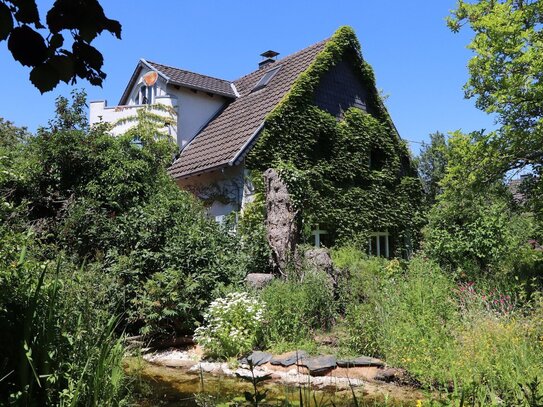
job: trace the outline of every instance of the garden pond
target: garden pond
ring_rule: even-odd
[[[246,401],[246,394],[254,394],[253,384],[249,381],[239,378],[189,370],[184,367],[173,368],[154,364],[139,358],[127,358],[126,363],[127,372],[136,379],[138,392],[136,405],[140,407],[162,406],[169,407],[179,406],[184,407],[201,406],[199,407],[255,405]],[[289,385],[270,380],[258,383],[257,390],[260,394],[266,394],[265,399],[257,405],[264,406],[364,406],[416,406],[419,399],[424,398],[420,391],[412,388],[383,383],[367,383],[352,388],[330,385],[316,389],[310,379],[306,385]]]

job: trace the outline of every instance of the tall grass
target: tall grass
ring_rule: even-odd
[[[321,273],[307,272],[302,280],[295,279],[285,280],[276,280],[264,288],[261,294],[261,298],[265,305],[265,312],[267,323],[265,327],[265,337],[269,345],[281,347],[281,344],[287,343],[294,344],[306,341],[314,330],[330,328],[335,318],[335,306],[332,284],[328,276]]]
[[[7,263],[0,261],[0,280],[2,287],[0,298],[0,328],[5,334],[0,342],[0,404],[7,404],[27,406],[116,406],[122,404],[126,393],[126,382],[121,364],[123,349],[117,332],[118,318],[110,315],[108,309],[99,308],[97,301],[103,288],[98,277],[86,272],[85,268],[76,268],[59,260],[54,264],[35,261],[27,257],[25,248],[18,260]],[[6,260],[5,252],[0,254],[0,260]]]
[[[353,249],[341,249],[334,253],[335,261],[349,272],[348,287],[342,295],[346,298],[346,322],[348,326],[349,336],[343,345],[355,352],[365,352],[383,357],[389,364],[404,368],[425,387],[444,392],[448,405],[490,406],[494,405],[531,406],[525,397],[526,389],[536,380],[530,391],[543,396],[543,387],[536,378],[543,378],[543,302],[538,294],[533,294],[529,302],[521,302],[515,294],[507,291],[507,285],[489,280],[470,283],[467,291],[465,283],[459,283],[428,259],[416,258],[403,267],[396,262],[368,259]]]

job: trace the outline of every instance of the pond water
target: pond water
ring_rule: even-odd
[[[180,406],[178,407],[247,406],[252,405],[245,401],[244,392],[255,393],[251,383],[242,379],[188,371],[180,368],[171,368],[155,365],[135,358],[127,361],[127,371],[136,378],[138,391],[137,406],[142,407],[160,406],[169,407]],[[259,406],[299,406],[303,407],[350,406],[416,406],[416,401],[420,396],[418,392],[392,385],[382,385],[377,386],[370,384],[352,389],[354,393],[349,389],[340,389],[333,386],[323,389],[314,389],[309,386],[289,386],[268,381],[258,384],[257,390],[261,393],[266,392],[266,398]]]

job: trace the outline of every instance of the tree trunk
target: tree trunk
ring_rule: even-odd
[[[296,246],[299,240],[299,213],[294,206],[286,185],[280,178],[278,173],[273,169],[269,169],[264,172],[264,178],[266,190],[266,236],[272,252],[272,259],[275,268],[281,275],[286,275],[287,267],[295,258]]]

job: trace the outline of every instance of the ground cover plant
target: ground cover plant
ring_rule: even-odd
[[[334,252],[336,263],[349,271],[348,287],[343,288],[343,298],[336,302],[335,326],[331,333],[347,330],[335,352],[342,354],[363,354],[382,358],[392,365],[405,368],[415,380],[425,388],[443,392],[445,400],[465,400],[480,406],[504,403],[511,405],[525,405],[523,389],[543,374],[543,346],[541,326],[541,298],[537,295],[529,301],[521,299],[514,284],[508,287],[482,277],[477,282],[464,282],[453,277],[428,258],[418,257],[407,263],[370,258],[354,248],[341,248]],[[318,345],[302,344],[309,350],[330,352],[331,348],[319,349]],[[289,345],[282,344],[282,350],[294,349],[301,344],[295,341]]]

